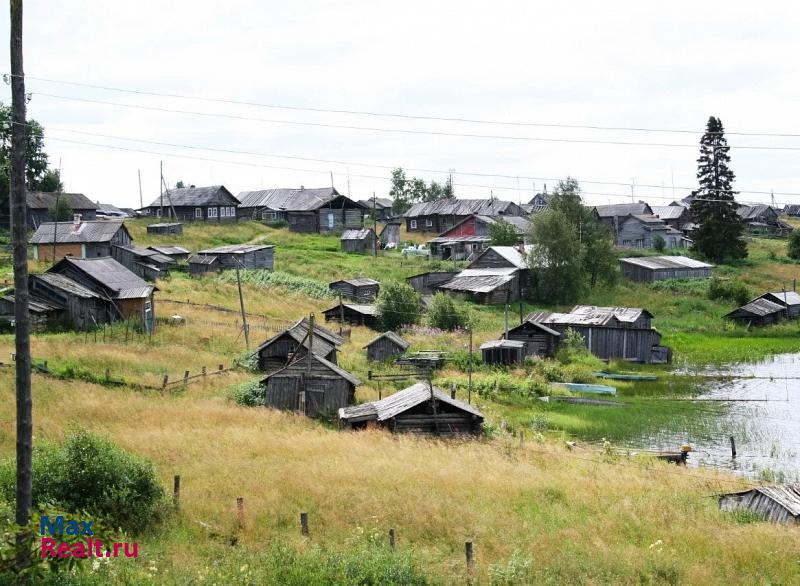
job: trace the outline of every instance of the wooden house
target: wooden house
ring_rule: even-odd
[[[112,247],[112,257],[135,274],[148,281],[154,281],[159,278],[164,278],[169,275],[169,270],[177,266],[177,262],[170,257],[161,254],[151,249],[138,247],[131,244],[127,246],[118,246],[116,245]]]
[[[71,222],[51,222],[40,224],[30,240],[33,250],[33,258],[40,261],[51,261],[68,256],[76,258],[84,258],[107,257],[112,255],[112,249],[114,245],[129,246],[133,239],[121,220],[99,220],[85,221],[77,214]]]
[[[646,203],[641,201],[637,203],[629,203],[602,205],[598,205],[593,208],[599,221],[608,227],[615,235],[618,233],[621,222],[631,215],[640,215],[649,216],[653,215],[653,209]]]
[[[342,303],[324,311],[326,321],[332,321],[348,323],[352,325],[358,325],[365,326],[371,329],[377,329],[377,310],[375,305]]]
[[[514,216],[521,217],[526,215],[525,210],[516,203],[494,199],[470,199],[460,200],[452,198],[446,198],[434,201],[416,203],[403,214],[408,232],[433,232],[440,234],[448,230],[469,216],[476,215],[494,218]]]
[[[343,252],[364,254],[365,253],[373,254],[377,249],[377,236],[372,228],[363,228],[359,229],[348,229],[343,232],[340,238],[341,248]]]
[[[148,246],[148,249],[156,252],[164,256],[172,258],[177,264],[187,260],[191,254],[189,250],[179,246],[158,245]]]
[[[491,340],[486,342],[480,346],[483,364],[491,365],[501,365],[505,366],[521,364],[524,360],[525,356],[525,342],[501,339],[503,340]]]
[[[468,435],[477,436],[482,433],[484,417],[482,413],[472,406],[451,397],[436,387],[431,388],[425,383],[417,383],[382,400],[339,409],[339,428],[353,430],[375,428],[380,428],[399,433],[409,433],[447,437]]]
[[[431,271],[409,277],[405,280],[413,289],[422,295],[429,295],[433,294],[438,286],[449,281],[458,274],[458,271]]]
[[[639,282],[652,282],[665,279],[705,279],[711,277],[715,266],[688,257],[674,255],[676,256],[655,256],[620,258],[619,263],[622,275],[626,279]]]
[[[79,215],[83,220],[92,221],[97,219],[98,205],[81,193],[67,193],[29,191],[26,193],[27,213],[27,224],[29,230],[35,230],[45,223],[52,222],[56,219],[53,215],[57,199],[61,208],[62,202],[74,215]]]
[[[46,273],[62,275],[110,302],[112,309],[111,321],[119,319],[139,321],[147,332],[154,328],[155,320],[154,295],[155,287],[151,285],[110,257],[83,259],[66,257],[49,269]]]
[[[184,222],[189,221],[216,223],[236,222],[237,218],[237,208],[240,202],[222,185],[204,187],[197,187],[193,186],[168,190],[159,196],[142,210],[150,216],[170,218]]]
[[[379,294],[380,284],[378,281],[369,278],[361,277],[356,278],[346,279],[333,282],[329,284],[329,289],[341,295],[343,298],[364,303],[369,303],[375,300]]]
[[[322,326],[315,324],[313,340],[309,340],[308,333],[308,319],[304,319],[262,343],[256,350],[259,370],[266,372],[276,371],[286,366],[291,362],[305,355],[310,345],[313,353],[322,357],[333,364],[337,364],[337,349],[345,340]]]
[[[410,347],[410,343],[406,341],[392,331],[387,331],[373,339],[363,348],[367,350],[367,358],[371,361],[386,361],[396,356],[401,355]]]
[[[370,199],[359,200],[358,203],[367,211],[366,213],[375,220],[380,222],[384,222],[392,218],[394,215],[392,210],[393,206],[393,201],[388,198],[374,198]]]
[[[339,409],[352,404],[355,399],[355,388],[361,383],[358,378],[312,351],[286,366],[261,380],[261,385],[264,389],[266,405],[278,409],[300,411],[311,417],[321,416],[325,417],[335,415]]]
[[[670,227],[674,229],[682,232],[688,236],[686,228],[692,224],[692,217],[688,208],[681,205],[668,205],[666,206],[651,206],[653,214],[664,222]]]
[[[758,299],[765,299],[782,306],[784,309],[785,316],[789,318],[796,318],[800,313],[800,294],[794,291],[775,291],[765,293],[758,297]]]
[[[443,260],[461,260],[470,259],[489,247],[491,241],[490,226],[499,222],[504,222],[511,225],[519,236],[519,242],[523,241],[523,236],[529,226],[529,221],[523,217],[511,216],[496,219],[486,216],[470,215],[435,238],[428,241],[428,245],[431,251],[431,256]]]
[[[522,324],[508,330],[507,340],[524,343],[524,356],[550,357],[554,356],[561,338],[561,334],[557,331],[543,324],[528,320],[524,320]]]
[[[198,254],[190,257],[188,260],[189,275],[197,277],[209,274],[219,274],[222,270],[222,266],[219,257],[215,256],[209,256]]]
[[[793,231],[793,227],[779,219],[779,213],[769,205],[765,204],[758,204],[756,205],[739,205],[737,211],[748,232],[752,234],[774,236],[786,236]]]
[[[147,227],[147,234],[172,235],[182,235],[183,231],[183,224],[181,223],[171,222],[173,223],[159,223],[149,224]]]
[[[786,204],[784,207],[783,213],[789,216],[794,217],[800,217],[800,204]]]
[[[198,256],[215,257],[219,260],[219,265],[223,270],[228,269],[234,269],[238,266],[241,269],[257,269],[272,270],[274,261],[274,245],[260,245],[236,244],[198,251]]]
[[[239,213],[240,218],[269,222],[286,221],[290,230],[305,233],[323,233],[338,232],[348,229],[357,229],[362,227],[364,214],[366,210],[363,205],[339,193],[332,187],[307,189],[301,185],[300,189],[273,189],[243,192],[238,195],[240,200]]]
[[[725,511],[748,510],[761,516],[766,520],[774,523],[793,526],[800,526],[800,483],[773,486],[759,486],[743,491],[719,495],[719,509]]]
[[[533,250],[531,246],[491,246],[482,252],[462,271],[449,280],[436,286],[435,290],[460,295],[480,304],[496,304],[508,302],[527,297],[530,291],[531,279],[527,258]]]
[[[687,248],[692,242],[684,236],[682,232],[669,226],[661,219],[653,215],[630,215],[619,222],[616,237],[617,246],[627,248],[654,249],[659,236],[663,241],[666,248]]]
[[[740,324],[748,326],[763,326],[777,323],[786,317],[786,308],[781,304],[762,298],[758,298],[728,313],[724,317]]]
[[[581,334],[589,351],[603,360],[619,358],[625,360],[647,363],[658,363],[670,360],[671,354],[668,348],[661,346],[661,334],[651,326],[652,314],[645,309],[618,307],[602,307],[577,305],[569,313],[537,312],[529,315],[525,320],[542,324],[564,336],[565,332],[569,329]]]

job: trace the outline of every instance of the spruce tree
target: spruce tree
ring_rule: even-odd
[[[697,176],[700,185],[691,207],[692,215],[698,225],[692,236],[694,240],[693,250],[704,257],[718,263],[747,257],[746,243],[742,240],[743,224],[738,214],[738,205],[735,200],[736,192],[732,190],[735,175],[729,166],[731,160],[723,126],[719,118],[711,116],[708,121],[705,132],[700,142],[700,153]]]

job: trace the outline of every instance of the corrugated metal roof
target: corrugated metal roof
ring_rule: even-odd
[[[525,347],[525,342],[513,340],[508,340],[502,339],[500,340],[491,340],[486,342],[480,346],[481,350],[487,349],[498,348],[506,348],[519,349]]]
[[[735,314],[746,313],[761,317],[785,311],[785,308],[781,305],[762,298],[758,298],[746,304],[727,314],[726,317],[735,317]]]
[[[72,295],[84,298],[101,298],[98,294],[69,278],[63,275],[56,273],[45,273],[43,274],[31,275],[31,279],[38,279],[54,288],[62,290]]]
[[[171,189],[164,193],[163,197],[160,195],[154,199],[152,203],[146,207],[161,207],[163,202],[163,207],[176,206],[208,206],[212,205],[235,206],[239,206],[239,200],[232,195],[223,185],[214,185],[216,186],[198,187],[176,188]]]
[[[55,238],[57,243],[94,243],[109,242],[120,229],[125,229],[122,220],[93,220],[89,221],[83,221],[76,227],[72,221],[60,222],[46,222],[41,224],[29,241],[34,244],[52,244]]]
[[[372,234],[374,235],[373,229],[369,228],[363,229],[348,229],[343,232],[340,240],[363,240],[367,238]]]
[[[144,298],[150,296],[154,290],[153,286],[148,284],[142,279],[111,257],[104,257],[85,259],[66,257],[49,270],[55,272],[64,263],[68,263],[114,293],[113,297],[119,299]]]
[[[188,254],[191,252],[185,248],[178,246],[174,246],[159,245],[155,246],[149,246],[148,248],[154,251],[167,256],[176,255],[181,255]]]
[[[331,187],[303,189],[282,188],[242,192],[237,195],[241,202],[240,207],[245,208],[260,208],[278,211],[312,211],[324,206],[341,195],[332,186]]]
[[[232,245],[227,245],[199,251],[198,254],[203,255],[232,254],[244,254],[268,248],[274,248],[274,245],[259,245],[237,244]]]
[[[682,215],[686,213],[686,208],[682,206],[672,205],[666,206],[650,206],[652,210],[653,214],[664,220],[672,219],[675,220],[680,219]]]
[[[415,204],[403,214],[403,217],[410,218],[433,215],[448,215],[465,216],[474,214],[493,217],[500,216],[517,216],[524,212],[518,205],[512,202],[493,199],[456,199],[447,198],[429,202],[420,202]]]
[[[609,218],[626,216],[631,215],[642,215],[651,214],[652,210],[649,205],[643,202],[637,203],[630,203],[603,205],[599,205],[594,208],[598,213],[601,218]]]
[[[98,210],[98,206],[82,193],[66,193],[50,192],[28,191],[26,194],[27,206],[31,209],[42,209],[49,210],[55,207],[57,197],[60,202],[66,201],[73,211],[94,210]]]
[[[417,383],[413,385],[379,401],[357,405],[340,409],[339,414],[340,419],[347,420],[370,420],[384,421],[393,417],[431,399],[431,388],[425,383]],[[433,387],[433,395],[437,401],[448,404],[482,419],[484,418],[483,414],[472,406],[451,397],[436,387]]]
[[[655,270],[664,269],[675,269],[688,268],[692,269],[709,268],[714,268],[714,265],[684,256],[675,255],[671,256],[662,256],[630,257],[620,258],[618,262]]]
[[[398,335],[392,331],[388,331],[379,335],[373,339],[367,344],[363,348],[365,349],[375,343],[384,338],[391,340],[395,344],[404,350],[408,349],[410,347],[410,343],[406,341]]]
[[[459,291],[473,293],[488,293],[508,283],[514,279],[514,274],[494,274],[470,275],[464,275],[465,270],[461,273],[445,283],[437,286],[436,288],[452,291]]]
[[[358,287],[366,286],[379,285],[380,283],[374,279],[363,277],[357,277],[355,278],[343,279],[329,283],[329,287],[335,285],[339,283],[346,283]]]
[[[771,292],[767,292],[760,296],[760,298],[767,298],[781,304],[788,306],[800,305],[800,294],[794,291],[775,291]]]

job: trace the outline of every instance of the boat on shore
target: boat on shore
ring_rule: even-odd
[[[647,375],[631,373],[621,373],[599,372],[595,372],[594,375],[598,378],[617,380],[644,381],[655,381],[659,378],[655,375]]]
[[[554,383],[574,392],[610,395],[616,395],[617,391],[616,388],[605,385],[592,384],[572,383]]]

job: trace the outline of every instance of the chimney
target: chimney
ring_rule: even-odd
[[[302,184],[300,187],[300,191],[303,191],[304,190],[304,186]]]
[[[79,231],[81,224],[81,218],[82,218],[81,214],[74,214],[73,217],[73,221],[72,232],[75,233]]]

